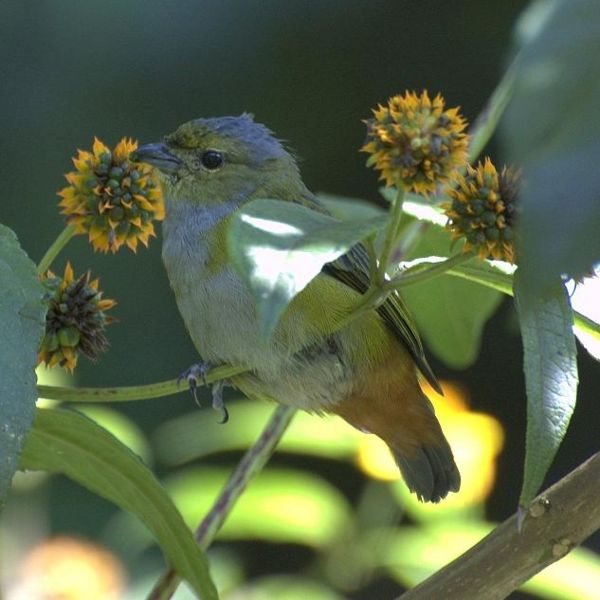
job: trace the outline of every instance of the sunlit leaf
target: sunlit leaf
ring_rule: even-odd
[[[431,223],[443,227],[446,223],[448,219],[439,207],[434,205],[423,196],[412,193],[406,193],[403,203],[403,212],[408,215],[425,222]],[[396,189],[384,187],[379,190],[382,195],[388,202],[392,202],[396,194]]]
[[[383,538],[388,541],[385,551],[381,552],[376,566],[385,566],[404,585],[412,587],[437,571],[482,539],[494,525],[482,522],[459,522],[452,520],[437,522],[432,526],[417,528],[404,527],[395,534],[389,534],[385,537],[374,535],[368,541],[374,548],[374,555]],[[596,597],[600,578],[600,557],[589,551],[582,548],[575,548],[565,557],[547,567],[519,588],[538,597],[550,600],[579,600]]]
[[[254,442],[272,413],[272,405],[253,401],[235,400],[229,404],[230,419],[226,427],[220,427],[215,421],[215,412],[208,410],[196,411],[168,421],[159,427],[154,437],[157,453],[162,462],[172,465],[182,464],[212,453],[225,451],[246,449]],[[337,417],[330,416],[322,417],[299,412],[295,416],[278,446],[278,451],[306,454],[341,459],[347,459],[354,456],[362,434]]]
[[[9,228],[0,225],[0,338],[2,342],[0,350],[0,379],[2,386],[0,397],[0,493],[0,506],[2,505],[18,463],[25,436],[32,424],[37,396],[35,370],[38,348],[44,331],[46,310],[42,301],[44,290],[37,278],[35,265],[21,248],[15,235]]]
[[[453,368],[465,368],[472,364],[477,357],[484,325],[497,308],[501,301],[501,295],[495,291],[474,283],[446,275],[442,275],[431,280],[401,289],[401,293],[406,302],[429,349],[442,361]],[[431,256],[446,256],[450,254],[451,243],[449,234],[437,225],[430,225],[422,233],[418,243],[411,251],[407,259]]]
[[[154,535],[168,560],[180,574],[204,600],[217,599],[217,593],[209,575],[207,561],[168,495],[152,474],[134,454],[113,436],[86,417],[76,412],[59,409],[39,409],[21,456],[21,468],[63,474],[124,509],[136,515]]]
[[[333,260],[346,252],[355,244],[384,226],[387,218],[383,216],[366,220],[350,221],[340,221],[295,203],[266,199],[258,199],[248,203],[233,215],[228,234],[228,248],[233,262],[255,297],[262,335],[266,338],[273,332],[282,313],[291,300],[320,272],[324,264]]]
[[[123,414],[115,410],[100,406],[78,405],[77,410],[97,423],[105,429],[136,454],[141,457],[145,464],[150,464],[152,459],[152,454],[148,443],[142,430],[130,419]]]
[[[352,198],[326,193],[320,193],[316,195],[318,200],[335,218],[345,221],[354,221],[362,219],[371,219],[377,217],[384,216],[387,212],[380,207],[370,202],[356,198]]]
[[[296,543],[319,547],[329,544],[350,527],[352,512],[345,497],[323,479],[305,472],[279,469],[268,469],[257,476],[239,499],[217,536],[232,539],[260,539],[282,543]],[[166,484],[175,502],[188,523],[198,523],[213,504],[230,474],[230,470],[221,468],[201,468],[174,476]]]
[[[429,527],[403,527],[396,535],[388,534],[387,544],[380,552],[380,562],[403,584],[412,587],[425,579],[480,541],[493,527],[489,524],[477,521],[462,521],[453,519],[436,521]],[[374,533],[364,542],[375,547],[382,545],[382,536]]]
[[[241,598],[245,600],[265,600],[269,599],[286,600],[343,600],[343,597],[322,583],[307,577],[280,575],[276,576],[264,577],[254,581],[242,587],[238,592]]]
[[[545,568],[542,572],[536,575],[522,586],[523,590],[549,600],[573,600],[592,599],[596,597],[598,592],[598,583],[600,579],[600,556],[584,548],[575,548],[567,556]]]
[[[559,280],[545,297],[538,297],[529,292],[525,279],[526,275],[519,270],[515,273],[514,286],[515,298],[523,342],[525,379],[527,394],[527,426],[525,467],[524,480],[520,498],[520,506],[526,506],[536,494],[565,434],[575,405],[578,379],[575,341],[573,333],[573,315],[564,286]]]

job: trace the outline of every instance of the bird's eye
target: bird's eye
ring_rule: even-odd
[[[202,154],[201,158],[201,162],[204,167],[210,170],[215,170],[219,169],[222,165],[224,160],[223,155],[221,152],[214,150],[207,150]]]

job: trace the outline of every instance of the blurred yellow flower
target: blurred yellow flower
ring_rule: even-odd
[[[117,600],[122,597],[125,586],[125,576],[123,567],[117,557],[103,547],[93,543],[66,536],[61,536],[43,541],[27,555],[20,566],[18,583],[8,593],[8,599],[47,600]]]
[[[126,245],[135,252],[139,241],[147,247],[150,236],[155,236],[153,220],[161,220],[165,217],[162,193],[152,167],[146,164],[132,162],[129,157],[137,147],[137,143],[124,137],[112,151],[95,137],[92,152],[78,150],[78,156],[73,159],[76,170],[64,175],[70,185],[58,192],[62,199],[59,204],[69,223],[74,224],[78,233],[87,233],[90,242],[95,250],[116,252],[121,246]]]
[[[495,459],[503,447],[504,435],[500,424],[493,416],[469,410],[465,389],[451,382],[441,382],[444,393],[443,397],[438,394],[428,385],[424,386],[424,391],[433,404],[438,418],[453,450],[456,462],[461,473],[462,483],[460,492],[449,495],[438,507],[417,503],[424,511],[470,506],[481,503],[492,490],[496,475]],[[385,481],[393,481],[400,480],[399,471],[386,445],[374,436],[361,436],[357,459],[360,468],[371,477]],[[413,499],[406,489],[407,503]]]

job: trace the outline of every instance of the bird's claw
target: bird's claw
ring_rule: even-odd
[[[226,380],[218,380],[212,387],[212,407],[216,410],[221,411],[222,415],[221,419],[219,422],[220,424],[224,424],[228,422],[229,418],[229,414],[227,409],[224,403],[223,396],[223,389],[230,383]]]
[[[177,379],[177,386],[185,379],[196,404],[201,406],[197,396],[197,391],[199,380],[205,385],[207,385],[206,376],[212,366],[208,363],[196,363],[181,373]]]
[[[209,385],[206,379],[206,376],[212,367],[211,363],[204,362],[195,364],[180,374],[177,380],[178,385],[185,379],[187,382],[191,393],[197,405],[201,406],[197,396],[197,390],[199,382],[206,386]],[[230,384],[229,380],[220,380],[212,384],[212,408],[223,413],[219,424],[225,424],[229,419],[229,414],[223,399],[223,388]]]

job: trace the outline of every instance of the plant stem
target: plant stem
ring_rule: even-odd
[[[428,267],[419,269],[418,272],[402,274],[391,280],[386,282],[384,288],[391,290],[422,282],[436,277],[445,273],[455,267],[472,259],[474,255],[470,253],[461,253],[452,256],[441,262],[435,263]]]
[[[377,308],[392,289],[421,282],[445,274],[470,281],[512,296],[512,275],[496,270],[485,270],[470,264],[464,264],[472,256],[463,254],[444,260],[441,256],[439,262],[426,262],[418,272],[405,274],[385,283],[384,288],[372,287],[362,295],[352,311],[342,319],[335,322],[329,334],[341,329],[369,311]],[[188,390],[187,386],[178,384],[176,379],[147,385],[109,388],[84,388],[37,385],[39,397],[63,401],[88,402],[116,402],[141,400],[165,396]],[[247,371],[244,367],[224,365],[211,370],[206,377],[207,383],[213,383],[219,380],[229,378]],[[600,340],[600,324],[579,313],[574,310],[574,324],[576,329],[590,334]]]
[[[39,385],[37,387],[39,397],[55,400],[75,402],[117,402],[141,400],[162,397],[188,390],[188,386],[183,382],[174,379],[157,383],[144,385],[108,388],[86,388]],[[226,365],[213,368],[206,376],[206,383],[210,384],[223,379],[227,379],[247,371],[247,368]]]
[[[216,502],[200,524],[195,533],[196,540],[201,549],[206,550],[214,538],[239,497],[245,489],[250,481],[264,466],[274,451],[283,434],[294,416],[296,409],[290,406],[280,405],[275,410],[267,425],[254,445],[249,448],[221,492]],[[180,582],[180,578],[173,569],[169,569],[160,578],[148,596],[146,600],[166,600],[171,598]]]
[[[513,293],[512,284],[513,280],[513,276],[499,271],[484,271],[471,265],[466,265],[460,264],[452,267],[447,274],[479,284],[496,290],[512,297]],[[595,322],[586,316],[574,310],[574,327],[580,331],[593,335],[595,338],[600,340],[600,323]]]
[[[369,281],[371,282],[375,281],[377,277],[378,267],[378,262],[376,250],[375,245],[375,241],[376,235],[369,236],[364,242],[364,245],[367,251],[369,259]]]
[[[513,93],[517,60],[518,62],[518,56],[506,71],[501,80],[490,97],[486,105],[473,124],[470,131],[471,140],[469,145],[468,160],[471,163],[476,160],[496,130],[499,121]]]
[[[402,208],[405,192],[405,190],[401,182],[398,182],[396,186],[396,194],[392,202],[390,210],[390,219],[385,234],[382,251],[379,262],[379,266],[377,276],[377,282],[371,282],[371,285],[376,284],[381,285],[385,282],[385,277],[389,263],[390,257],[397,241],[401,218],[402,218]]]
[[[48,249],[38,264],[37,271],[38,275],[45,273],[59,253],[75,234],[76,233],[75,226],[69,223],[63,230]]]

